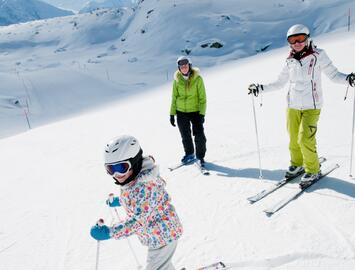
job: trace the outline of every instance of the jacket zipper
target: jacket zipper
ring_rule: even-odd
[[[311,88],[313,101],[314,107],[314,109],[318,109],[316,107],[315,95],[314,97],[316,91],[314,83],[314,69],[317,61],[317,57],[314,55],[312,56],[314,57],[311,61],[309,68],[308,74],[310,74],[312,71]]]
[[[185,106],[185,110],[183,111],[187,112],[187,96],[188,84],[188,80],[186,80],[185,83],[185,103],[184,101]]]

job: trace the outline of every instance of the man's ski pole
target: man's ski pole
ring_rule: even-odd
[[[255,128],[256,136],[257,147],[259,163],[259,178],[261,179],[263,178],[261,164],[261,156],[260,152],[259,139],[257,123],[256,114],[255,110],[254,99],[253,95],[251,95],[253,111],[254,119]]]

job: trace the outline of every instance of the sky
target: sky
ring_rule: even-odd
[[[46,2],[57,7],[73,10],[77,11],[82,7],[89,1],[85,0],[78,0],[74,1],[68,0],[43,0],[43,2]]]
[[[53,5],[59,7],[63,8],[77,11],[82,7],[89,1],[87,0],[74,0],[76,1],[68,0],[43,0],[43,1]]]
[[[91,2],[88,0],[49,0],[41,0],[43,1],[58,7],[75,11],[79,11],[87,2]],[[98,0],[95,2],[104,2],[104,0]]]

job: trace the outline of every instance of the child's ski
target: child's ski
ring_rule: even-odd
[[[210,265],[198,268],[196,269],[199,270],[220,270],[227,269],[226,265],[222,262],[216,262],[218,263],[214,263]],[[181,270],[187,270],[186,268],[182,268]]]
[[[198,270],[214,270],[223,269],[227,269],[225,264],[222,262],[218,262],[201,268],[196,269]]]

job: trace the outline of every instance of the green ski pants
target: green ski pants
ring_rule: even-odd
[[[291,159],[291,165],[298,166],[304,166],[306,173],[318,173],[320,168],[318,158],[316,143],[317,122],[318,122],[320,114],[320,109],[298,110],[289,108],[287,111],[287,128],[290,138],[289,147]]]

